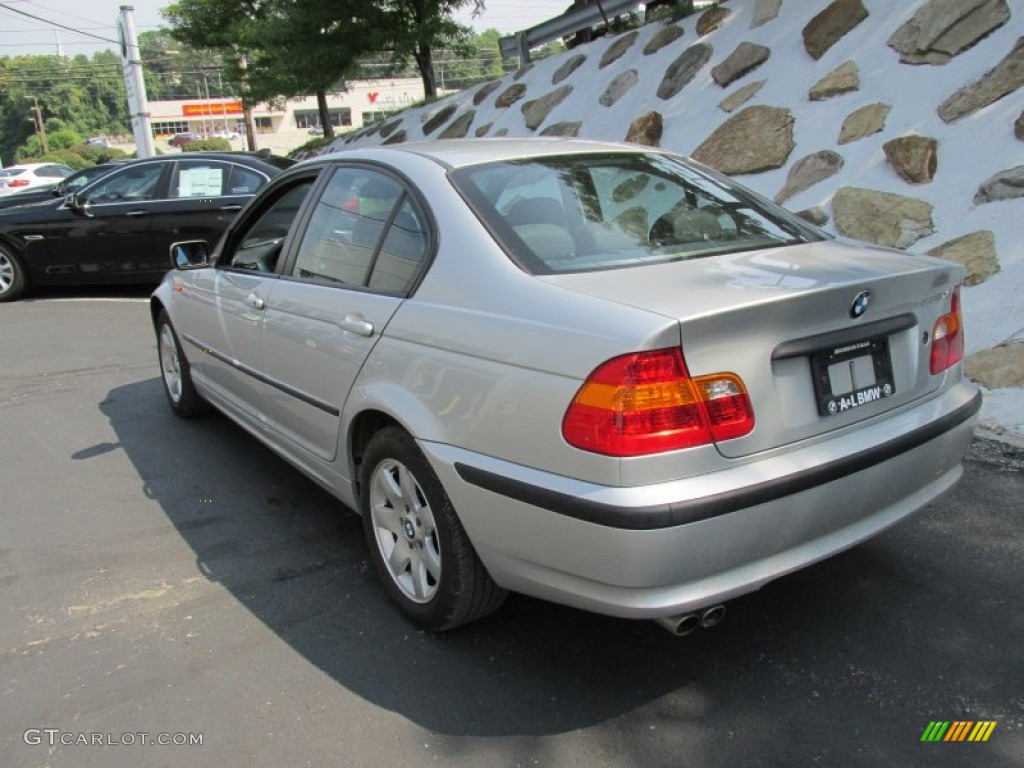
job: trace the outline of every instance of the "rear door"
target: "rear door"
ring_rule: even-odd
[[[337,166],[316,202],[302,234],[265,308],[262,363],[269,377],[285,384],[270,392],[266,411],[269,426],[289,442],[326,462],[335,458],[343,405],[360,369],[398,307],[410,293],[426,262],[429,241],[424,213],[401,181],[379,170],[355,166]]]
[[[167,254],[171,243],[188,240],[206,240],[212,248],[242,208],[269,179],[267,175],[254,169],[232,162],[195,157],[175,162],[166,197],[153,218],[154,246],[159,253]]]

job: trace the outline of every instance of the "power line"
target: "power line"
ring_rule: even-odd
[[[34,0],[28,0],[28,4],[32,5],[35,10],[47,11],[74,19],[90,22],[96,22],[96,17],[86,17],[76,15],[65,10],[49,7]],[[108,29],[112,28],[109,24],[103,27],[87,27],[90,29]],[[17,2],[20,0],[13,0]]]
[[[37,21],[41,21],[53,26],[81,35],[117,45],[121,46],[121,41],[96,35],[73,28],[17,9],[0,2],[0,7],[12,12],[29,18]]]

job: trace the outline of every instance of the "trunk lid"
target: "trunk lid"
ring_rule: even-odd
[[[725,457],[739,457],[808,439],[900,407],[940,388],[946,376],[929,373],[931,333],[935,321],[949,310],[951,291],[962,278],[962,267],[938,259],[839,241],[821,242],[635,268],[552,276],[540,278],[566,288],[679,319],[683,354],[691,376],[733,372],[743,380],[754,408],[755,428],[750,435],[716,444]]]

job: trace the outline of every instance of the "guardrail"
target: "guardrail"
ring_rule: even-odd
[[[595,2],[578,8],[573,8],[558,16],[528,29],[500,39],[499,44],[501,55],[505,58],[519,57],[521,65],[530,62],[530,49],[540,46],[612,18],[643,4],[637,0],[595,0]]]

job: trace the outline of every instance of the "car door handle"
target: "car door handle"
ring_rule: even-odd
[[[359,313],[353,313],[348,315],[342,320],[338,322],[338,327],[344,330],[366,337],[372,337],[374,330],[373,325],[369,322]]]
[[[227,211],[237,211],[241,210],[242,206],[241,204],[232,204],[221,206],[220,210]]]
[[[245,302],[246,306],[258,310],[263,310],[265,307],[265,303],[263,299],[254,293],[251,293],[246,297]]]

